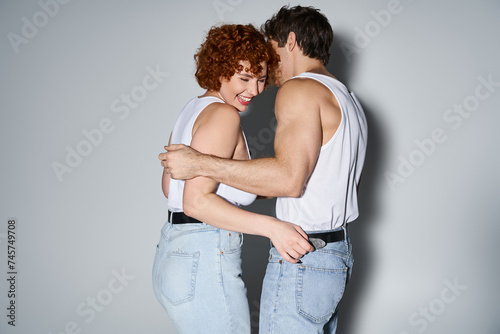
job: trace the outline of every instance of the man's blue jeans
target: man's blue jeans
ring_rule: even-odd
[[[348,236],[345,240],[328,244],[323,248],[314,251],[305,255],[298,264],[292,264],[284,260],[274,247],[270,249],[270,256],[263,284],[260,309],[260,334],[282,334],[327,333],[335,333],[337,325],[337,306],[343,295],[345,288],[350,276],[353,262],[350,240]]]

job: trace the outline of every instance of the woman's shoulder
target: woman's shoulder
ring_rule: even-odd
[[[230,105],[223,102],[213,102],[204,108],[201,113],[199,117],[203,117],[207,120],[225,122],[237,122],[239,126],[240,119],[239,112],[235,107]]]
[[[233,129],[237,132],[240,127],[240,117],[238,111],[232,106],[222,102],[213,102],[208,105],[201,111],[196,120],[194,126],[194,131],[202,127],[208,127],[215,130],[219,131],[229,131]]]

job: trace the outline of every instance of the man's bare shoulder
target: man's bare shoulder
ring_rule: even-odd
[[[293,78],[287,81],[280,87],[277,94],[287,98],[301,99],[303,98],[310,101],[312,96],[316,98],[329,93],[329,89],[323,84],[315,79],[305,77],[300,78]]]
[[[277,117],[289,119],[296,117],[304,122],[305,118],[319,120],[319,116],[322,97],[324,94],[322,91],[322,84],[313,79],[305,78],[294,78],[285,82],[278,91],[276,98],[275,109],[275,113]]]

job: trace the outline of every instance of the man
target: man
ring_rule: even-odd
[[[274,157],[244,161],[238,161],[203,155],[185,146],[172,145],[165,148],[170,152],[159,154],[162,164],[174,179],[188,179],[201,175],[255,194],[278,197],[276,206],[277,218],[297,224],[307,233],[316,250],[301,257],[299,263],[287,263],[288,258],[300,258],[300,253],[279,254],[273,246],[262,289],[260,316],[260,333],[335,333],[337,325],[337,307],[350,275],[352,265],[351,244],[345,227],[358,216],[357,191],[366,152],[367,134],[366,118],[355,96],[325,69],[329,59],[329,49],[333,40],[333,31],[326,17],[315,8],[298,6],[290,8],[285,6],[264,24],[264,31],[280,58],[279,72],[276,76],[279,88],[276,99],[275,110],[277,122]]]

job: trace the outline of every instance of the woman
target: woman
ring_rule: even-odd
[[[161,186],[168,200],[169,218],[162,231],[153,267],[153,283],[156,296],[167,311],[179,333],[250,333],[250,318],[245,286],[241,278],[241,259],[242,233],[258,234],[269,237],[276,246],[294,237],[305,235],[297,226],[274,218],[244,211],[238,207],[252,203],[256,196],[203,177],[185,181],[171,179],[165,169]],[[173,128],[170,140],[172,144],[183,143],[201,152],[227,158],[245,160],[250,158],[247,143],[240,126],[239,112],[246,110],[250,101],[264,90],[269,74],[274,72],[277,65],[277,57],[272,48],[252,25],[226,25],[212,28],[195,56],[196,64],[196,78],[200,86],[206,90],[205,94],[189,101],[179,114]]]

